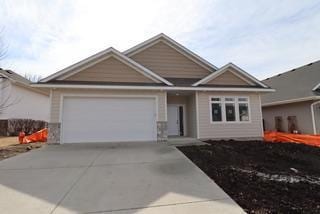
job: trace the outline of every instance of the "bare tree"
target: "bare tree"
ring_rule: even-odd
[[[33,82],[37,82],[41,79],[42,79],[41,75],[33,74],[29,73],[25,73],[24,77],[30,81]]]
[[[4,59],[6,55],[6,53],[3,42],[0,38],[0,61]]]
[[[20,100],[21,99],[15,98],[13,97],[11,91],[11,85],[10,80],[6,77],[0,75],[0,114],[2,113],[8,108],[13,105],[17,104]]]
[[[11,90],[11,86],[10,79],[5,75],[0,75],[0,113],[1,113],[6,109],[11,106],[15,104],[20,101],[17,99],[13,99],[12,97]],[[3,29],[0,29],[0,64],[1,66],[1,61],[6,57],[7,49],[1,36],[3,33]],[[0,67],[1,71],[5,71],[1,69]]]
[[[1,61],[5,58],[7,51],[7,45],[6,47],[4,41],[1,36],[2,34],[3,36],[3,29],[4,28],[0,29],[0,64],[1,66]]]

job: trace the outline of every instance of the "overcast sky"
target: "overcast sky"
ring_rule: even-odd
[[[1,38],[7,50],[6,58],[0,64],[1,68],[12,69],[23,75],[27,73],[34,73],[44,77],[110,46],[122,51],[157,34],[162,32],[201,56],[216,66],[220,67],[229,62],[233,62],[258,78],[262,79],[320,59],[320,0],[263,0],[254,0],[250,1],[242,0],[185,0],[181,1],[169,0],[156,1],[122,0],[80,1],[64,0],[51,1],[21,0],[0,0],[0,28],[2,28]]]

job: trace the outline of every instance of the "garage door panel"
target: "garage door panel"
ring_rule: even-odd
[[[62,134],[63,142],[104,142],[127,141],[152,140],[156,140],[156,106],[155,99],[151,98],[78,98],[69,97],[64,99],[63,105],[62,126]]]

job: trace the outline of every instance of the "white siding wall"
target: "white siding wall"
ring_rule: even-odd
[[[262,121],[262,117],[260,99],[260,95],[255,93],[242,93],[232,92],[234,93],[226,92],[198,92],[199,130],[199,138],[202,139],[219,139],[224,138],[228,139],[247,138],[259,138],[263,137]],[[210,114],[209,97],[212,96],[248,96],[250,100],[250,113],[251,121],[247,123],[218,123],[212,124],[210,120]]]
[[[24,87],[18,86],[10,83],[9,87],[2,91],[0,95],[2,100],[1,103],[9,96],[10,98],[7,103],[9,106],[3,110],[0,114],[0,119],[20,118],[25,119],[29,119],[49,121],[49,96],[35,92],[31,90]],[[3,83],[6,84],[8,83]]]
[[[124,96],[157,96],[158,100],[158,121],[166,121],[166,92],[149,91],[145,91],[123,90],[93,90],[87,89],[89,90],[79,89],[54,89],[56,90],[52,90],[52,96],[51,109],[50,122],[52,123],[56,123],[60,122],[60,114],[61,96],[64,94],[85,95],[104,96],[117,96],[115,95]]]

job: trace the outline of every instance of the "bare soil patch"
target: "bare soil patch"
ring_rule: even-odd
[[[45,144],[43,143],[31,143],[29,144],[18,144],[6,146],[1,146],[0,149],[0,161],[4,159],[6,159],[12,157],[21,153],[24,153],[30,151],[34,149],[37,149],[43,146]]]
[[[183,153],[210,177],[248,213],[320,213],[320,148],[300,144],[286,143],[268,143],[257,141],[237,142],[239,141],[207,141],[211,145],[196,146],[178,147]]]

